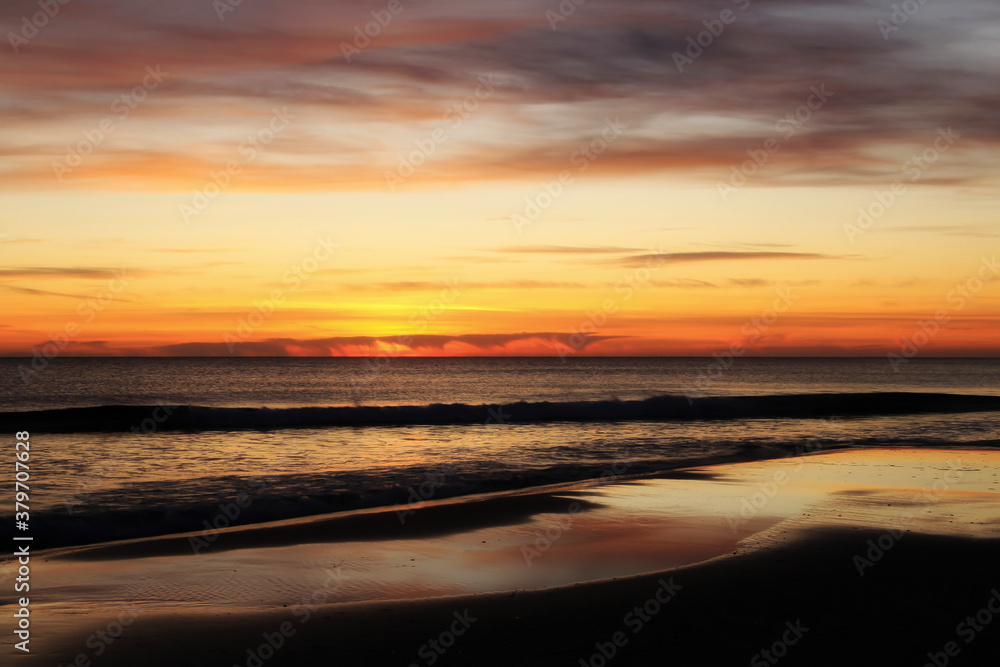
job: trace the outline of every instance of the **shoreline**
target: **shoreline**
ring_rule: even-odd
[[[881,451],[948,452],[964,451],[975,452],[997,452],[995,447],[959,445],[948,447],[935,446],[889,445],[854,447],[839,444],[806,451],[790,451],[785,447],[761,444],[738,454],[704,456],[681,460],[668,467],[617,474],[608,469],[602,476],[493,490],[449,495],[436,494],[419,501],[402,502],[389,505],[376,505],[315,514],[307,514],[227,526],[211,531],[220,534],[239,534],[275,530],[295,534],[297,526],[307,535],[309,526],[317,522],[356,522],[361,517],[374,514],[409,513],[414,510],[479,502],[499,502],[521,496],[539,496],[577,489],[587,489],[608,484],[655,479],[676,479],[702,474],[702,469],[791,460],[803,457],[823,456],[848,451],[876,452]],[[204,535],[204,530],[192,530],[87,543],[61,544],[36,552],[43,556],[55,558],[68,557],[74,553],[120,550],[131,555],[155,551],[151,544],[170,543]],[[243,548],[251,542],[251,538],[241,542],[243,546],[222,548]],[[170,553],[181,554],[185,549],[175,549]]]
[[[403,511],[428,505],[448,504],[510,496],[540,493],[574,487],[587,487],[617,481],[662,477],[681,474],[687,469],[788,458],[806,454],[836,451],[844,447],[836,445],[809,452],[798,452],[801,447],[787,447],[758,444],[737,453],[697,456],[671,461],[657,462],[655,468],[648,462],[628,462],[590,466],[594,470],[602,470],[600,475],[575,479],[552,481],[549,470],[504,483],[493,483],[486,477],[481,483],[500,487],[491,490],[437,489],[417,501],[410,499],[392,504],[365,505],[332,511],[313,513],[295,513],[290,516],[235,524],[218,529],[223,532],[252,530],[286,524],[292,524],[386,511]],[[201,530],[172,530],[167,532],[114,539],[103,539],[93,542],[81,542],[75,539],[49,547],[45,553],[81,550],[99,546],[107,546],[201,534]],[[86,514],[67,515],[58,511],[53,519],[51,514],[53,507],[35,511],[38,516],[59,522],[65,522],[74,518],[81,520],[89,518]],[[208,517],[219,509],[216,503],[204,507],[199,517]],[[620,464],[628,468],[620,474],[614,472]],[[536,483],[523,484],[526,479]],[[248,512],[242,511],[241,516],[245,517]],[[380,492],[389,492],[384,487]]]
[[[961,619],[960,612],[1000,584],[995,564],[1000,553],[1000,451],[954,449],[858,449],[680,470],[599,484],[586,483],[424,503],[402,522],[383,509],[222,531],[219,551],[181,555],[184,537],[176,536],[34,554],[39,588],[33,595],[33,653],[24,664],[71,664],[80,654],[100,665],[248,665],[246,649],[265,636],[285,638],[263,665],[362,664],[429,664],[419,649],[467,610],[477,619],[434,664],[597,664],[601,646],[614,654],[614,664],[748,664],[751,647],[767,648],[800,619],[808,629],[781,664],[844,664],[843,647],[868,656],[845,664],[900,664],[901,650],[922,665],[915,638],[927,638],[929,652]],[[965,656],[988,656],[1000,643],[1000,615],[993,634],[962,648]],[[95,630],[120,625],[120,636],[95,656]],[[651,598],[660,609],[634,633],[642,615],[624,615]]]

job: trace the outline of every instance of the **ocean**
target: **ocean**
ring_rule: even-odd
[[[23,372],[28,359],[0,358],[0,421],[8,433],[31,429],[31,512],[37,549],[254,523],[370,507],[393,507],[402,512],[413,502],[618,475],[641,475],[693,465],[784,456],[844,447],[997,447],[1000,442],[1000,359],[914,359],[895,370],[886,359],[515,358],[57,358],[36,374]],[[10,509],[0,511],[4,526],[13,525]]]

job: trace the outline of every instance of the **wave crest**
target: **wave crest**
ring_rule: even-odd
[[[436,404],[421,406],[364,406],[272,408],[232,408],[185,405],[116,405],[0,413],[0,426],[9,429],[49,432],[139,432],[153,429],[197,431],[214,430],[303,428],[379,425],[488,424],[504,423],[523,424],[565,421],[586,422],[716,420],[763,418],[813,418],[1000,411],[1000,396],[897,392],[893,393],[841,393],[752,396],[691,397],[666,395],[640,400],[613,400],[570,402],[520,402],[502,405]]]

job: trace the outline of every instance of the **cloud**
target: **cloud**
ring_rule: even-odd
[[[932,225],[916,226],[908,226],[882,227],[876,231],[891,233],[930,233],[949,236],[979,238],[998,238],[1000,235],[984,227],[972,226]]]
[[[0,60],[6,88],[0,149],[9,165],[1,170],[6,187],[53,188],[52,161],[110,111],[111,102],[141,82],[144,66],[160,64],[171,76],[66,180],[66,187],[149,187],[175,189],[195,185],[279,104],[294,109],[296,122],[232,187],[238,189],[318,190],[385,187],[383,173],[435,127],[448,127],[444,111],[475,93],[479,76],[492,75],[500,83],[473,118],[483,130],[446,145],[408,183],[490,180],[555,174],[568,167],[571,152],[599,133],[606,117],[620,115],[630,127],[589,169],[588,174],[636,174],[669,171],[714,184],[771,136],[782,148],[752,179],[760,185],[866,184],[898,178],[903,161],[932,144],[939,127],[953,126],[962,138],[921,180],[922,185],[988,182],[1000,135],[1000,100],[990,83],[1000,72],[993,36],[1000,25],[1000,6],[984,0],[930,3],[886,41],[875,24],[892,10],[874,3],[795,0],[756,2],[681,73],[673,58],[725,3],[590,0],[553,32],[544,18],[549,0],[528,0],[472,6],[458,0],[433,0],[410,4],[349,63],[340,49],[382,4],[315,3],[304,0],[239,5],[222,22],[204,0],[179,0],[166,4],[74,0],[23,48],[31,54]],[[815,85],[834,92],[827,105],[787,131]],[[9,2],[0,7],[3,32],[18,31],[24,8]]]
[[[582,283],[561,281],[515,280],[489,282],[460,282],[458,286],[462,289],[492,290],[541,289],[580,289],[588,287]],[[359,283],[349,283],[342,285],[348,289],[358,291],[400,292],[411,291],[427,291],[444,289],[446,285],[442,282],[420,281],[398,281],[396,282]]]
[[[519,254],[622,254],[639,251],[640,249],[635,248],[608,246],[585,247],[544,245],[537,246],[514,246],[496,249],[496,252]]]
[[[329,276],[352,275],[368,273],[375,271],[374,269],[354,268],[326,268],[317,270],[313,275],[322,276]]]
[[[60,277],[69,278],[94,279],[103,279],[112,278],[122,271],[122,269],[100,268],[64,267],[20,267],[18,268],[0,269],[0,278],[9,277],[25,277],[44,278],[51,277],[56,278]],[[129,269],[128,274],[139,274],[137,270]]]
[[[796,286],[816,285],[820,282],[814,280],[800,281],[784,281],[780,282],[758,278],[749,278],[745,279],[727,279],[726,285],[742,288],[748,288],[769,287],[781,284],[791,287]],[[657,287],[665,287],[683,289],[693,289],[710,288],[717,289],[724,286],[715,283],[703,280],[684,278],[664,280],[650,280],[649,285]]]
[[[728,248],[738,247],[745,248],[790,248],[795,247],[794,244],[768,243],[746,243],[730,243],[726,244],[712,243],[699,243],[694,245],[707,247]]]
[[[813,253],[775,252],[743,252],[709,251],[705,252],[658,253],[636,255],[619,260],[613,260],[625,266],[647,266],[652,263],[669,263],[667,264],[698,262],[734,261],[778,260],[819,260],[842,259],[846,257]]]
[[[7,286],[5,285],[0,287],[11,291],[34,296],[51,296],[69,298],[81,300],[88,298],[87,295],[64,293],[17,286]],[[119,299],[120,301],[124,301],[124,299]]]
[[[224,248],[157,248],[151,250],[154,252],[177,254],[202,254],[200,253],[212,254],[242,252],[238,249]]]
[[[354,336],[318,338],[314,339],[272,338],[260,341],[248,341],[234,344],[233,351],[225,342],[192,342],[144,348],[143,353],[155,356],[283,356],[373,356],[384,350],[393,349],[399,354],[431,354],[449,351],[456,353],[493,353],[502,354],[510,351],[510,346],[519,343],[541,343],[553,355],[558,354],[557,344],[579,350],[600,342],[622,338],[621,336],[583,335],[581,347],[579,335],[556,332],[535,332],[531,333],[442,335]]]
[[[729,279],[728,283],[741,287],[761,287],[774,285],[773,281],[756,278],[750,279]]]
[[[711,282],[700,280],[679,278],[670,280],[653,280],[648,283],[654,287],[662,287],[682,289],[691,289],[718,288],[717,284]]]

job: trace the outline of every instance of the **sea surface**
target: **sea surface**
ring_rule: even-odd
[[[31,513],[36,549],[252,523],[368,507],[406,507],[409,502],[626,474],[641,474],[707,463],[795,455],[831,448],[892,446],[996,448],[1000,443],[1000,359],[912,359],[896,371],[886,359],[522,358],[263,358],[57,358],[39,372],[25,373],[29,359],[0,358],[0,419],[13,452],[13,432],[31,426]],[[13,511],[2,508],[0,522],[9,533]],[[239,515],[219,519],[231,510],[239,499]]]

